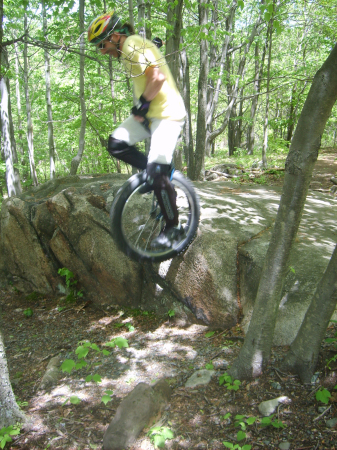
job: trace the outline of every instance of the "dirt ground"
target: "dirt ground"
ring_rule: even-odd
[[[230,366],[240,350],[244,337],[239,324],[231,330],[219,331],[209,336],[207,327],[196,325],[184,328],[177,326],[174,317],[157,317],[150,312],[137,310],[117,310],[98,307],[82,298],[70,303],[58,297],[48,298],[35,294],[25,296],[15,291],[14,287],[0,287],[0,312],[10,375],[17,401],[31,421],[31,427],[23,430],[6,448],[34,450],[41,449],[87,450],[101,448],[104,433],[122,399],[141,381],[151,384],[164,377],[168,379],[172,388],[172,397],[158,424],[172,430],[174,438],[166,441],[166,449],[225,449],[223,442],[229,442],[238,449],[245,445],[251,445],[253,449],[287,448],[300,450],[337,448],[337,426],[329,428],[329,420],[337,417],[337,391],[333,389],[337,384],[337,364],[326,367],[326,361],[334,355],[332,344],[323,342],[316,378],[311,385],[302,385],[296,376],[283,373],[278,367],[287,348],[274,348],[269,365],[263,376],[251,382],[243,382],[236,392],[219,384],[219,377]],[[97,345],[99,350],[91,349],[86,358],[87,366],[69,373],[61,371],[56,385],[47,391],[40,391],[39,385],[48,363],[53,356],[61,355],[61,362],[67,359],[78,361],[76,350],[80,341],[86,341]],[[280,405],[274,418],[282,422],[282,426],[246,425],[246,438],[238,443],[237,434],[241,427],[235,425],[235,415],[261,418],[257,408],[260,402],[286,395],[291,401]],[[320,154],[310,187],[330,194],[331,178],[337,171],[337,152],[325,148]],[[192,389],[184,388],[186,380],[198,369],[209,367],[213,366],[215,373],[209,385]],[[131,448],[133,450],[153,450],[154,446],[145,429]],[[333,394],[327,405],[316,400],[316,391],[323,385]],[[108,347],[104,344],[117,337],[127,338],[128,347]],[[333,323],[327,332],[327,337],[334,337],[337,327]],[[99,375],[98,382],[86,381],[87,375]],[[269,178],[268,184],[282,183],[281,177]],[[111,351],[109,355],[102,355],[102,349]],[[106,404],[101,400],[103,395],[109,400]]]

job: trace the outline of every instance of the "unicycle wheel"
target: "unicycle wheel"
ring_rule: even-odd
[[[170,248],[151,248],[151,242],[162,230],[164,223],[160,208],[152,191],[143,195],[139,191],[146,181],[146,173],[144,172],[133,176],[124,184],[113,202],[110,215],[112,236],[120,249],[133,259],[139,261],[146,260],[154,262],[158,262],[170,259],[182,252],[187,248],[194,238],[199,224],[200,213],[199,200],[191,182],[179,172],[175,170],[171,180],[177,195],[176,201],[179,214],[179,218],[183,231],[172,244]]]

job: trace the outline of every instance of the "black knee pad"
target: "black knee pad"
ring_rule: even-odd
[[[118,153],[120,153],[120,151],[126,150],[129,146],[127,142],[116,139],[111,135],[109,136],[108,145],[108,152],[113,156],[118,156]]]

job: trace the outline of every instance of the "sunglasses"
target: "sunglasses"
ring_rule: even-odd
[[[102,42],[96,46],[98,47],[96,48],[100,49],[104,49],[106,45],[106,43],[104,42]]]

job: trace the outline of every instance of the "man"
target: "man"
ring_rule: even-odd
[[[108,151],[113,156],[140,169],[147,170],[147,187],[143,191],[149,191],[153,189],[161,209],[166,224],[160,235],[151,242],[152,247],[171,247],[173,241],[183,233],[182,228],[179,223],[175,190],[169,178],[174,150],[184,122],[185,112],[183,101],[177,89],[175,82],[164,58],[154,43],[134,33],[132,27],[126,23],[122,25],[120,18],[112,11],[95,18],[88,28],[88,39],[90,43],[97,46],[102,54],[110,55],[122,61],[128,76],[132,78],[134,83],[134,91],[138,101],[131,111],[131,115],[110,135],[108,143]],[[148,158],[136,148],[134,144],[151,136],[151,144]]]

